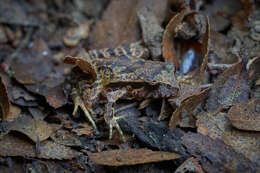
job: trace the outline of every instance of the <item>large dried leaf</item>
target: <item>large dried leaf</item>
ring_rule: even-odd
[[[60,159],[58,160],[67,159],[71,159],[79,156],[81,154],[80,153],[76,151],[62,145],[56,144],[50,141],[46,141],[40,144],[39,149],[39,153],[37,153],[35,145],[29,142],[24,139],[20,138],[10,135],[6,135],[0,139],[0,156],[5,156],[3,157],[10,156],[15,156],[30,157],[34,157],[48,159]]]
[[[113,1],[112,0],[104,12],[101,20],[97,22],[95,28],[90,36],[91,43],[91,49],[98,49],[107,47],[112,48],[110,47],[115,47],[119,45],[128,44],[136,41],[141,39],[141,35],[140,30],[138,24],[137,15],[137,11],[143,7],[147,7],[153,11],[160,21],[158,22],[160,23],[162,22],[166,8],[167,1],[153,0],[133,0],[129,1],[121,0]]]
[[[229,110],[228,115],[229,118],[233,126],[239,129],[243,130],[260,131],[260,100],[258,99],[254,99],[247,103],[241,103],[234,106]]]
[[[43,81],[48,76],[51,71],[51,66],[49,62],[40,54],[38,54],[30,52],[21,52],[19,55],[19,56],[13,63],[11,67],[14,73],[14,78],[15,76],[16,80],[23,84],[35,84],[35,83]]]
[[[2,82],[2,78],[0,75],[0,119],[2,119],[6,120],[8,117],[10,109],[10,105],[11,107],[10,103],[7,90],[3,81]]]
[[[242,102],[247,102],[249,98],[250,86],[249,88],[248,78],[248,74],[245,67],[244,60],[242,60],[229,68],[220,75],[218,77],[214,83],[212,88],[209,94],[209,99],[207,100],[206,107],[207,111],[213,112],[221,108],[226,105],[231,105]]]
[[[61,125],[57,125],[49,124],[46,122],[42,120],[36,120],[28,116],[24,116],[17,118],[15,121],[10,124],[10,128],[8,129],[20,132],[26,135],[36,143],[36,142],[40,141],[40,142],[45,140],[53,133],[58,129],[62,126]]]
[[[259,167],[260,165],[260,135],[258,132],[254,132],[242,131],[232,127],[231,123],[230,122],[227,117],[227,115],[223,113],[218,113],[220,114],[213,116],[209,114],[211,113],[206,113],[199,116],[199,117],[197,121],[198,131],[203,134],[209,136],[214,139],[219,139],[223,141],[225,143],[230,146],[237,152],[242,154],[253,162],[257,163]]]
[[[199,158],[203,168],[206,172],[215,173],[221,173],[219,172],[226,173],[252,173],[256,172],[256,165],[253,163],[248,159],[241,154],[236,152],[229,146],[224,143],[220,140],[214,140],[207,136],[202,135],[198,133],[187,133],[182,137],[182,141],[188,152],[193,155]]]
[[[170,160],[180,158],[180,155],[174,153],[158,151],[154,151],[146,149],[131,149],[127,150],[111,150],[98,153],[92,153],[88,152],[88,155],[91,160],[97,164],[104,165],[114,166],[131,165],[141,164],[155,162]]]

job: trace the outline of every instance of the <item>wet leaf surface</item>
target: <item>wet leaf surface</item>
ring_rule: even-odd
[[[258,99],[254,99],[256,100],[251,100],[247,103],[241,103],[234,106],[230,109],[228,113],[228,117],[234,127],[235,127],[242,130],[259,131],[260,131],[260,100]]]
[[[131,150],[114,150],[106,151],[98,153],[92,153],[88,152],[88,155],[91,160],[96,163],[102,165],[116,166],[129,165],[133,165],[146,163],[162,161],[171,160],[181,157],[177,154],[166,152],[158,151],[154,151],[146,149],[133,149]]]

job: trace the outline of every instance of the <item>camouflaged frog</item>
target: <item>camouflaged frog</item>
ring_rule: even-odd
[[[77,112],[79,106],[82,109],[94,128],[96,129],[96,125],[91,116],[93,112],[91,108],[93,104],[98,102],[101,93],[106,93],[105,95],[107,99],[104,117],[105,121],[109,126],[109,138],[112,139],[112,130],[115,126],[124,141],[125,139],[121,129],[117,122],[121,117],[116,117],[114,114],[114,110],[113,106],[116,101],[121,98],[131,99],[132,98],[142,99],[153,98],[165,98],[176,97],[179,92],[179,88],[174,76],[174,68],[173,64],[169,62],[165,62],[145,60],[149,55],[149,53],[147,49],[141,46],[139,42],[133,43],[127,46],[110,49],[93,50],[88,52],[82,51],[78,57],[66,57],[64,63],[73,64],[79,67],[84,72],[90,73],[94,81],[92,84],[84,87],[80,85],[72,90],[72,98],[75,104],[73,115]]]

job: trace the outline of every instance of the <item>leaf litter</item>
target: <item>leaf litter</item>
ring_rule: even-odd
[[[259,91],[259,80],[258,59],[259,37],[257,12],[259,8],[257,2],[249,1],[193,1],[162,1],[156,0],[126,1],[73,1],[55,1],[48,3],[41,1],[36,3],[24,1],[14,2],[5,1],[0,14],[0,72],[1,76],[0,89],[0,153],[1,157],[0,168],[4,170],[29,172],[27,170],[42,171],[51,170],[67,172],[104,172],[112,168],[116,172],[124,171],[124,165],[128,165],[127,172],[144,172],[148,167],[154,171],[183,172],[187,170],[198,172],[259,172]],[[87,108],[89,116],[82,116],[87,110],[80,110],[72,117],[73,105],[78,98],[82,99],[79,106]],[[111,133],[114,126],[118,131]],[[86,58],[95,58],[93,62]],[[96,124],[91,125],[89,119]],[[64,64],[63,57],[67,57]],[[114,138],[109,141],[108,136]]]

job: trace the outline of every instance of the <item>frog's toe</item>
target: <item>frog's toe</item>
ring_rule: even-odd
[[[96,125],[93,119],[92,118],[90,113],[88,112],[90,111],[91,113],[91,110],[89,110],[87,109],[84,103],[80,97],[81,96],[78,96],[73,99],[74,101],[74,109],[72,114],[75,116],[76,112],[77,112],[79,107],[81,108],[84,113],[84,114],[88,119],[91,123],[94,129],[97,129]]]
[[[125,117],[126,116],[115,117],[114,115],[113,118],[109,120],[108,124],[109,126],[109,139],[112,139],[113,131],[113,127],[115,127],[119,133],[122,138],[123,142],[127,142],[126,141],[125,137],[117,121]]]

